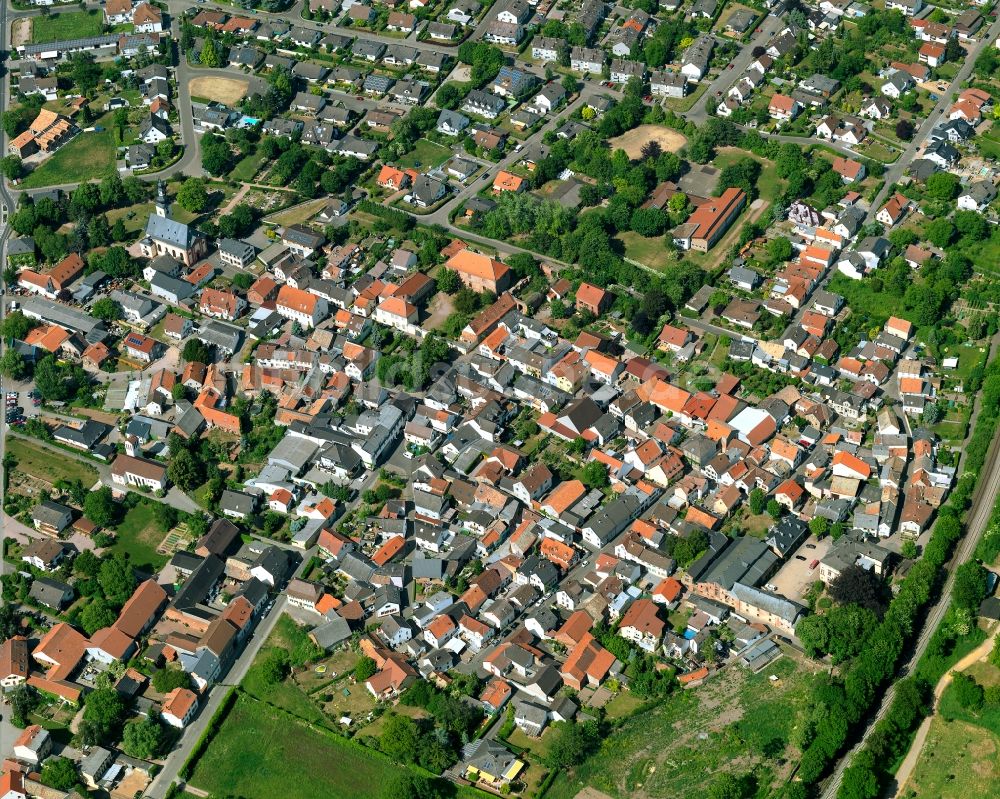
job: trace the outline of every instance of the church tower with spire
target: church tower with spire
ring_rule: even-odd
[[[167,195],[166,182],[160,179],[157,184],[157,194],[155,204],[155,211],[156,215],[162,218],[169,218],[170,202]]]

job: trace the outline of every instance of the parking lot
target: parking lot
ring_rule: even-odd
[[[5,381],[4,397],[5,401],[5,419],[8,425],[17,426],[23,424],[25,419],[33,418],[38,416],[40,402],[31,396],[34,390],[31,383],[11,384],[10,381]]]
[[[776,587],[778,592],[791,600],[800,601],[814,582],[819,579],[819,571],[818,564],[814,569],[809,568],[810,564],[825,557],[832,544],[832,540],[828,536],[818,541],[815,536],[811,535],[797,551],[794,556],[790,558],[770,581]]]

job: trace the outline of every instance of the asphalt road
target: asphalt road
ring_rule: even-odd
[[[245,676],[258,652],[279,619],[285,607],[286,598],[283,593],[277,600],[269,613],[257,626],[246,647],[226,676],[225,682],[218,684],[211,689],[207,701],[202,705],[196,718],[185,730],[179,745],[167,758],[161,770],[147,789],[144,795],[153,799],[163,799],[171,784],[178,780],[178,772],[186,761],[231,687],[238,684]]]
[[[890,189],[903,175],[906,169],[923,148],[926,138],[953,102],[953,95],[971,75],[976,59],[985,47],[993,47],[1000,32],[1000,17],[998,17],[987,31],[983,32],[979,40],[967,53],[958,72],[946,92],[940,92],[939,99],[931,111],[917,129],[909,145],[897,161],[887,167],[884,176],[884,184],[872,202],[865,223],[871,223],[884,203]]]
[[[732,62],[732,69],[723,69],[707,88],[703,94],[683,116],[693,122],[700,124],[708,118],[709,103],[716,105],[724,98],[731,87],[743,74],[753,60],[752,52],[756,46],[766,46],[772,37],[784,27],[784,21],[779,17],[775,17],[768,14],[759,27],[759,31]]]

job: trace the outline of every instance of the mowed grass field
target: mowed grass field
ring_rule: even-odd
[[[340,799],[370,799],[376,786],[380,786],[400,767],[373,752],[368,752],[333,733],[323,732],[287,714],[245,695],[241,695],[197,765],[191,783],[194,787],[219,795],[236,795],[252,799],[271,799],[277,795],[285,799],[314,799],[318,797],[336,797]]]
[[[706,798],[715,779],[720,773],[753,771],[762,790],[785,779],[800,754],[794,744],[794,733],[806,720],[813,681],[819,678],[813,666],[788,653],[758,674],[750,674],[739,667],[730,667],[704,685],[693,690],[679,691],[650,709],[628,717],[603,742],[599,751],[573,771],[560,774],[546,795],[546,799],[574,799],[583,788],[591,787],[618,799],[658,799],[665,797]]]
[[[104,179],[115,172],[115,144],[113,131],[106,126],[102,131],[81,132],[44,161],[22,181],[21,188],[35,188]]]
[[[963,708],[957,700],[953,683],[944,692],[940,701],[938,714],[932,720],[930,729],[916,766],[907,782],[905,795],[919,798],[950,799],[995,796],[1000,792],[1000,709],[987,705],[977,712]],[[985,660],[980,660],[964,670],[984,688],[1000,685],[1000,669]]]
[[[145,500],[128,511],[117,530],[115,543],[111,547],[112,552],[123,552],[128,554],[133,564],[137,566],[158,570],[169,560],[168,556],[157,553],[156,549],[166,535],[154,520],[155,502]]]
[[[920,759],[907,785],[907,795],[923,799],[966,799],[995,796],[1000,792],[1000,737],[978,726],[962,721],[946,721],[939,716],[934,718]]]
[[[97,482],[99,475],[97,469],[67,455],[65,457],[44,449],[22,439],[10,436],[7,441],[7,451],[17,459],[16,471],[33,476],[38,479],[52,484],[61,479],[72,480],[79,479],[83,485],[89,488]]]
[[[399,169],[413,168],[426,169],[440,166],[449,156],[451,152],[448,148],[427,139],[419,139],[414,145],[414,149],[399,159],[397,165]]]
[[[46,16],[36,16],[32,18],[31,42],[37,44],[70,39],[91,37],[101,35],[103,28],[103,15],[101,11],[91,10],[92,11],[53,12]]]

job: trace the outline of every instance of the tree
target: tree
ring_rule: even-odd
[[[187,340],[182,350],[182,357],[185,361],[190,362],[209,363],[211,360],[211,354],[208,346],[200,340],[192,337]]]
[[[120,304],[115,300],[110,297],[103,297],[95,301],[91,309],[91,314],[99,319],[108,322],[122,318],[122,310]]]
[[[842,783],[837,793],[838,799],[877,799],[881,792],[878,777],[876,773],[874,760],[870,751],[864,749],[857,754],[843,773]]]
[[[20,178],[23,172],[23,167],[21,159],[15,155],[8,155],[2,159],[2,170],[5,177],[10,181],[14,181]]]
[[[78,775],[74,762],[68,758],[53,755],[45,760],[40,773],[41,782],[48,787],[61,791],[67,792],[79,782]]]
[[[878,618],[873,611],[853,604],[832,606],[826,613],[807,616],[801,620],[802,630],[796,625],[796,634],[808,654],[812,657],[820,657],[829,654],[835,663],[840,663],[851,659],[860,653],[871,635],[878,627]]]
[[[44,399],[48,401],[64,401],[70,397],[70,387],[65,379],[65,375],[53,355],[47,355],[35,364],[34,377],[36,388]]]
[[[88,726],[85,744],[99,744],[115,740],[119,729],[126,713],[126,707],[124,701],[118,692],[113,688],[98,688],[86,695],[83,717]]]
[[[14,137],[28,128],[37,115],[43,100],[40,94],[26,99],[24,103],[11,110],[5,111],[2,117],[2,126],[8,137]]]
[[[204,210],[208,203],[208,195],[204,181],[200,179],[192,177],[184,181],[177,193],[177,201],[180,206],[191,213],[199,213]]]
[[[809,521],[809,527],[812,534],[819,538],[825,537],[829,530],[829,522],[825,517],[817,516]]]
[[[6,640],[18,634],[21,630],[21,617],[16,610],[13,603],[4,603],[0,608],[0,638]]]
[[[946,247],[950,244],[954,237],[955,231],[955,227],[949,219],[941,217],[930,222],[927,226],[925,232],[926,237],[936,246],[942,248]],[[935,173],[938,175],[951,173]]]
[[[203,484],[205,480],[205,472],[204,463],[193,455],[190,451],[185,449],[176,454],[170,461],[167,468],[167,474],[170,480],[184,491],[191,491]]]
[[[389,713],[384,723],[382,732],[379,739],[379,748],[389,756],[401,762],[411,762],[415,760],[418,748],[418,730],[414,721],[408,717],[393,713]]]
[[[774,261],[785,261],[791,258],[792,254],[792,246],[789,240],[783,236],[779,236],[770,240],[767,245],[768,256]]]
[[[228,144],[224,138],[210,133],[201,137],[202,161],[202,166],[209,174],[217,177],[226,174],[232,166],[232,153]]]
[[[255,667],[259,677],[265,686],[277,685],[283,681],[290,671],[290,661],[288,651],[281,648],[274,648]]]
[[[954,199],[957,195],[960,188],[960,181],[958,176],[952,173],[943,171],[932,174],[926,181],[926,190],[929,197],[936,200],[947,201]]]
[[[756,794],[756,784],[751,775],[740,776],[730,773],[723,773],[717,777],[712,784],[708,794],[711,799],[748,799]]]
[[[434,101],[436,106],[441,109],[455,109],[464,98],[466,92],[460,85],[454,82],[446,82],[439,88],[434,97]]]
[[[214,40],[210,38],[205,38],[200,57],[200,62],[203,66],[216,68],[222,66],[222,60],[219,54]]]
[[[71,59],[71,74],[73,83],[85,94],[92,92],[97,86],[101,78],[102,69],[94,60],[93,54],[87,53],[75,53]]]
[[[957,210],[954,216],[954,223],[957,230],[961,237],[976,241],[984,240],[989,237],[989,225],[986,221],[983,215],[975,211]]]
[[[37,690],[23,682],[12,690],[8,695],[11,708],[10,720],[13,725],[19,728],[27,727],[30,715],[40,701]]]
[[[111,489],[103,485],[100,489],[88,493],[84,501],[83,512],[91,522],[100,527],[106,527],[113,526],[117,521],[120,515],[120,507],[114,499]]]
[[[436,287],[438,291],[448,294],[455,294],[460,288],[462,283],[456,271],[443,267],[437,272],[436,283]]]
[[[661,235],[667,227],[669,220],[662,210],[657,208],[637,208],[632,213],[630,223],[632,230],[642,236],[648,238]]]
[[[239,237],[251,232],[256,222],[256,213],[248,204],[240,203],[233,209],[231,213],[223,216],[219,220],[219,228],[220,234],[226,237]]]
[[[122,553],[117,553],[111,557],[103,558],[98,576],[98,581],[108,603],[115,607],[120,607],[131,597],[136,585],[136,580],[134,572],[126,556]]]
[[[166,694],[178,688],[189,688],[191,683],[190,677],[188,673],[179,668],[166,667],[159,670],[152,676],[152,684],[155,690],[162,694]]]
[[[596,749],[600,742],[600,736],[597,721],[589,721],[584,723],[568,722],[560,722],[554,725],[554,734],[549,732],[550,742],[549,751],[545,757],[546,763],[553,769],[565,769],[582,763],[590,753]]]
[[[19,350],[8,348],[0,358],[0,374],[12,380],[20,380],[26,377],[28,373],[28,366],[23,356]]]
[[[952,690],[957,701],[961,707],[967,710],[977,711],[982,709],[984,702],[984,689],[972,676],[963,673],[955,672],[952,677]]]
[[[156,146],[156,154],[162,164],[168,163],[173,157],[175,149],[175,145],[172,139],[167,138],[160,141]]]
[[[96,631],[114,624],[118,616],[117,612],[113,609],[102,598],[93,598],[84,608],[78,617],[80,625],[89,636],[93,635]]]
[[[453,793],[449,785],[438,779],[433,779],[416,774],[408,770],[399,770],[393,772],[379,794],[380,799],[442,799],[450,797]]]
[[[829,594],[838,603],[844,605],[853,603],[878,613],[882,612],[887,604],[886,597],[887,588],[882,578],[871,570],[866,569],[858,565],[852,565],[845,568],[829,585]]]
[[[908,141],[912,139],[915,131],[913,124],[907,119],[900,119],[895,126],[895,133],[898,138],[903,141]]]
[[[958,38],[949,36],[945,46],[944,58],[948,61],[960,61],[964,59],[965,53],[958,41]]]
[[[988,572],[979,562],[972,560],[964,563],[956,567],[952,595],[953,601],[958,608],[977,614],[979,607],[987,593],[987,582]]]
[[[377,672],[377,666],[375,661],[371,657],[365,656],[360,658],[355,667],[353,672],[356,682],[363,683],[371,677]]]
[[[84,550],[72,560],[72,571],[75,576],[79,577],[96,578],[100,571],[101,561],[91,550]]]
[[[88,259],[93,268],[102,270],[112,278],[138,277],[139,273],[138,266],[125,249],[119,246],[112,246],[103,253],[91,253]]]
[[[772,518],[776,520],[780,518],[784,512],[784,506],[775,499],[770,499],[767,503],[766,508],[767,512]]]
[[[591,461],[582,468],[580,475],[580,479],[588,488],[595,489],[600,489],[609,485],[609,479],[607,467],[598,461]]]
[[[123,749],[127,755],[145,760],[150,760],[158,757],[163,754],[169,739],[168,732],[162,723],[154,715],[149,715],[125,724],[123,738]]]
[[[4,339],[14,339],[23,340],[27,334],[36,324],[33,320],[28,319],[20,310],[8,313],[0,326],[0,330]]]
[[[680,567],[685,568],[704,552],[710,543],[707,534],[701,530],[693,530],[684,536],[678,537],[674,543],[672,555]]]
[[[767,504],[767,496],[764,490],[760,488],[755,488],[749,493],[748,502],[751,512],[755,515],[759,515],[764,512]]]

